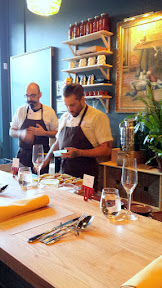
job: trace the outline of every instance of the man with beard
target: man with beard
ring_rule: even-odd
[[[62,172],[69,174],[75,177],[81,177],[85,174],[91,175],[95,177],[95,185],[94,187],[97,192],[97,184],[98,180],[99,166],[96,158],[102,156],[107,156],[111,155],[112,145],[112,138],[109,120],[106,114],[90,106],[86,105],[85,100],[83,94],[83,87],[78,84],[69,84],[64,87],[63,94],[64,98],[64,102],[67,108],[68,112],[64,113],[61,118],[59,122],[59,128],[57,136],[57,141],[53,145],[47,155],[44,162],[43,167],[48,164],[53,155],[53,151],[58,150],[67,149],[67,153],[62,153]]]
[[[17,155],[18,158],[20,158],[20,163],[25,166],[33,168],[32,159],[32,148],[34,144],[42,144],[44,148],[44,152],[46,153],[50,150],[49,143],[49,138],[54,138],[57,132],[58,126],[58,121],[55,112],[52,108],[40,103],[40,99],[42,95],[39,86],[35,83],[30,83],[27,87],[25,97],[27,100],[27,104],[17,109],[13,118],[11,127],[9,133],[11,137],[19,138],[19,149]],[[48,172],[48,166],[41,171],[42,174]]]

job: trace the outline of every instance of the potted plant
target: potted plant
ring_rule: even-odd
[[[135,129],[135,133],[142,132],[144,136],[144,145],[148,146],[154,153],[154,156],[149,159],[146,163],[146,164],[150,163],[153,158],[156,158],[158,164],[158,168],[161,173],[162,171],[162,98],[159,102],[154,99],[154,95],[153,90],[150,83],[147,86],[147,99],[140,97],[137,99],[141,101],[145,104],[146,108],[142,111],[138,112],[135,116],[136,124]]]

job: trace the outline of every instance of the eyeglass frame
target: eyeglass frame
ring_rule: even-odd
[[[33,98],[37,97],[35,96],[37,95],[41,92],[36,93],[38,94],[30,94],[32,95],[25,94],[24,97],[27,98],[29,97]]]

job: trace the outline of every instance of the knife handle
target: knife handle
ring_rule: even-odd
[[[36,235],[28,239],[28,242],[31,243],[37,240],[42,236],[46,234],[47,233],[42,233],[37,235]]]

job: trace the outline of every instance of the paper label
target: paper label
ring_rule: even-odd
[[[12,167],[20,168],[19,167],[19,158],[13,158]]]
[[[63,150],[59,150],[53,151],[53,153],[55,157],[60,157],[62,155],[60,154],[67,153],[67,150],[65,149]]]
[[[83,179],[83,185],[90,188],[93,188],[94,182],[94,176],[89,176],[91,175],[84,174]]]

